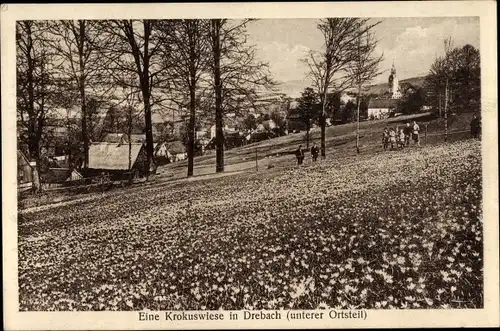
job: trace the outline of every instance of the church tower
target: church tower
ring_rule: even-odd
[[[392,99],[398,99],[402,97],[401,93],[398,80],[396,73],[396,69],[394,63],[394,61],[391,69],[391,73],[389,77],[388,83],[389,87],[389,92],[391,96]]]

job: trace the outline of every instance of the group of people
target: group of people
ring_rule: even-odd
[[[388,129],[387,127],[383,129],[382,141],[384,150],[387,150],[388,147],[391,146],[391,150],[395,148],[401,149],[405,147],[410,145],[411,138],[413,138],[414,144],[420,147],[420,137],[419,135],[420,131],[420,127],[414,120],[413,123],[407,122],[405,126],[402,128],[397,127]]]
[[[297,159],[297,164],[299,165],[303,164],[303,163],[305,156],[304,150],[302,149],[302,145],[299,145],[298,149],[295,151],[295,155]],[[313,144],[310,150],[313,162],[316,162],[319,154],[319,149],[315,142]]]
[[[413,123],[407,122],[403,128],[395,127],[397,128],[389,128],[385,127],[383,131],[382,140],[384,150],[387,150],[390,145],[391,150],[395,148],[401,149],[410,145],[410,141],[413,139],[415,145],[420,146],[420,128],[416,121],[411,122]],[[476,138],[480,136],[481,132],[481,126],[480,119],[474,114],[471,123],[471,135]],[[299,145],[298,149],[294,152],[297,159],[297,164],[299,165],[303,164],[305,156],[304,150],[302,149],[302,145]],[[313,162],[317,161],[319,153],[319,148],[314,142],[310,150]]]

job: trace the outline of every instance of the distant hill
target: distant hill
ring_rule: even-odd
[[[277,87],[280,91],[288,96],[293,98],[297,98],[300,97],[305,88],[311,86],[311,82],[307,79],[303,79],[305,80],[292,80],[284,82],[283,82],[279,85]]]
[[[311,82],[307,79],[302,80],[294,80],[283,82],[277,88],[287,95],[293,98],[298,98],[306,87],[311,86]],[[379,95],[387,92],[388,88],[388,83],[381,83],[367,86],[364,91],[365,94],[374,94]],[[423,86],[426,76],[420,76],[404,79],[399,81],[400,86],[407,84],[411,84],[419,87]],[[355,88],[348,90],[351,92],[356,92]]]

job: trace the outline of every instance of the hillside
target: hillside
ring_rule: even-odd
[[[267,172],[269,167],[277,169],[286,169],[295,166],[296,162],[293,152],[301,143],[305,148],[304,132],[301,132],[259,142],[225,151],[225,174],[215,175],[215,158],[213,154],[196,157],[194,161],[194,177],[186,179],[187,165],[187,160],[173,163],[158,168],[158,174],[150,179],[146,186],[155,186],[178,182],[204,180],[208,178],[223,176],[230,176],[243,172],[254,172],[256,168],[256,157],[259,172]],[[360,122],[360,139],[361,155],[384,154],[380,139],[383,128],[401,126],[410,120],[415,120],[420,124],[422,131],[422,146],[429,146],[444,143],[444,124],[442,119],[436,119],[427,113],[373,121]],[[354,160],[358,157],[355,151],[355,139],[356,123],[350,123],[326,128],[326,137],[327,159],[346,160],[350,159]],[[74,195],[63,192],[60,192],[41,197],[23,197],[19,202],[19,209],[45,205],[56,200],[62,202],[94,199],[91,194],[82,194]],[[459,141],[469,137],[469,125],[472,114],[468,113],[449,118],[449,141]],[[312,129],[311,134],[311,140],[319,144],[320,133],[319,129]],[[143,190],[142,185],[124,190]],[[427,145],[425,143],[425,128],[426,124],[428,133]],[[306,153],[306,164],[311,162],[309,153]],[[119,194],[123,189],[115,189],[112,194]],[[400,152],[405,153],[416,148],[412,147]]]
[[[283,82],[277,88],[289,96],[295,98],[300,97],[301,93],[303,92],[304,88],[310,86],[311,84],[308,80],[304,79],[305,80],[294,80]],[[367,86],[364,92],[366,94],[382,94],[386,92],[388,87],[387,83],[380,83]],[[426,76],[420,76],[418,77],[413,77],[405,79],[399,81],[400,85],[406,84],[410,84],[421,87],[424,83]],[[354,92],[357,90],[355,89],[349,89],[349,91]]]
[[[294,164],[295,158],[291,154],[301,143],[305,148],[304,132],[302,132],[263,141],[226,151],[225,156],[226,171],[239,171],[251,169],[255,169],[255,163],[256,151],[260,169],[270,166],[289,166]],[[401,126],[410,120],[416,120],[421,126],[423,139],[425,125],[428,125],[428,144],[436,144],[444,141],[444,125],[441,119],[436,119],[429,113],[424,113],[374,121],[360,122],[360,144],[362,153],[379,153],[383,151],[380,141],[380,136],[384,127],[392,127]],[[326,137],[327,157],[349,157],[356,156],[355,149],[355,142],[356,122],[342,125],[328,127],[326,131]],[[450,141],[459,140],[469,136],[468,132],[463,132],[469,129],[471,114],[462,114],[449,119]],[[195,159],[195,175],[206,175],[214,172],[215,164],[215,155],[205,155]],[[186,160],[165,166],[160,171],[176,178],[184,177],[186,170]],[[320,133],[318,128],[311,131],[311,142],[316,141],[319,145]]]
[[[284,82],[283,82],[276,87],[281,91],[281,92],[286,94],[287,95],[292,98],[296,98],[300,97],[305,88],[311,86],[311,82],[308,80],[305,79],[301,80],[292,80]]]
[[[332,157],[322,162],[284,169],[277,168],[191,182],[171,183],[100,195],[93,201],[20,214],[18,218],[19,311],[117,310],[121,311],[162,310],[325,309],[440,308],[483,308],[483,256],[481,208],[481,164],[480,143],[475,139],[405,151],[361,155],[356,158]]]

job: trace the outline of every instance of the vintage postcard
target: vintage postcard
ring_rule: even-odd
[[[3,289],[5,330],[48,330],[435,327],[499,326],[499,236],[498,197],[496,3],[492,1],[408,1],[394,2],[115,4],[1,4]]]

